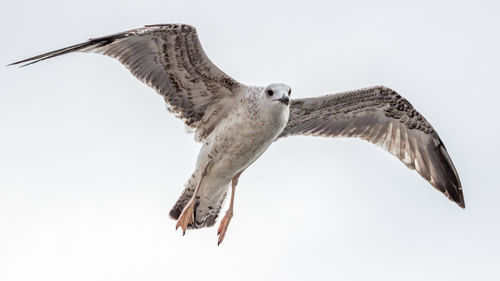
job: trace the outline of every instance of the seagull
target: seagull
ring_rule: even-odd
[[[265,87],[244,85],[228,76],[209,60],[202,48],[194,27],[183,24],[157,24],[102,37],[89,39],[88,41],[9,64],[25,66],[47,59],[74,52],[89,52],[101,54],[117,59],[138,79],[152,88],[163,97],[169,110],[182,120],[194,134],[194,139],[202,144],[196,163],[196,168],[188,180],[183,191],[169,213],[170,217],[177,221],[175,228],[181,227],[183,236],[187,229],[197,229],[214,225],[224,202],[231,183],[231,194],[229,206],[218,227],[218,245],[223,241],[233,214],[235,191],[240,175],[276,141],[285,137],[298,135],[359,138],[380,146],[399,159],[409,168],[415,170],[434,187],[459,206],[465,208],[463,193],[458,174],[444,145],[437,133],[430,124],[408,101],[393,90],[384,86],[375,86],[352,91],[309,98],[291,99],[291,87],[282,83],[272,83]]]

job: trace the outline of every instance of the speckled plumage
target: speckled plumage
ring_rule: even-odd
[[[200,197],[197,201],[194,224],[188,227],[193,228],[198,228],[214,224],[226,196],[227,188],[232,178],[238,173],[244,170],[258,158],[276,139],[287,123],[289,111],[288,106],[278,103],[274,104],[267,102],[267,97],[262,94],[264,87],[250,87],[242,94],[241,98],[229,112],[227,117],[221,120],[211,134],[203,140],[195,170],[180,197],[170,212],[172,218],[177,219],[185,205],[192,195],[196,184],[199,180],[203,168],[209,161],[213,164],[201,186],[198,195]]]
[[[141,81],[154,89],[164,97],[168,109],[178,117],[183,120],[188,127],[197,131],[198,141],[210,133],[207,129],[206,123],[215,123],[220,115],[225,115],[221,110],[221,104],[232,103],[231,99],[244,86],[225,74],[212,63],[205,54],[198,39],[195,28],[189,25],[177,24],[165,24],[163,25],[148,25],[143,28],[135,29],[124,32],[102,37],[90,39],[86,42],[57,50],[14,63],[19,64],[26,63],[25,66],[47,59],[73,52],[90,52],[102,54],[116,59],[129,69],[131,73]]]
[[[436,188],[461,207],[465,207],[461,184],[455,168],[440,138],[430,124],[421,114],[417,112],[409,102],[394,91],[386,87],[378,86],[337,94],[318,97],[293,100],[290,107],[290,119],[280,138],[292,135],[307,135],[329,137],[357,137],[378,145],[397,157],[408,167],[415,170]]]
[[[195,132],[195,140],[202,143],[195,170],[186,184],[185,189],[170,212],[172,218],[179,219],[189,201],[194,203],[194,219],[187,227],[196,228],[214,225],[224,200],[229,183],[233,180],[233,191],[239,175],[252,163],[277,139],[293,135],[306,135],[330,137],[357,137],[381,146],[397,157],[408,167],[416,170],[419,174],[461,207],[465,206],[459,177],[441,139],[426,119],[413,108],[409,102],[391,89],[379,86],[344,93],[288,101],[291,89],[285,84],[271,84],[266,87],[250,87],[236,81],[217,68],[203,52],[195,30],[192,26],[179,24],[149,25],[149,26],[95,39],[14,63],[28,65],[42,60],[73,52],[95,52],[115,58],[128,68],[132,74],[162,95],[170,110]],[[219,238],[220,243],[225,235]],[[222,228],[224,233],[227,225]]]

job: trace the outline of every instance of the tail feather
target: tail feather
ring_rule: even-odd
[[[177,220],[182,212],[182,211],[187,203],[190,199],[192,195],[192,192],[189,192],[189,188],[185,188],[184,190],[170,211],[169,214],[172,219]]]
[[[206,227],[210,227],[214,225],[217,219],[223,204],[227,195],[227,188],[224,188],[221,192],[214,194],[208,199],[203,195],[203,190],[200,190],[200,196],[197,196],[194,208],[194,223],[188,225],[188,229],[196,229]],[[169,214],[172,219],[177,220],[182,212],[184,208],[191,198],[194,191],[194,185],[192,185],[188,182],[187,186],[182,193],[170,211]]]

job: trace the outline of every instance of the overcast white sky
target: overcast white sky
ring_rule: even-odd
[[[184,131],[184,125],[167,112],[161,97],[132,77],[125,68],[112,59],[92,54],[72,54],[22,69],[0,67],[0,280],[288,280],[500,280],[500,218],[498,169],[500,131],[498,124],[500,45],[500,5],[498,1],[253,1],[245,4],[232,1],[34,1],[8,1],[0,2],[1,45],[0,62],[4,64],[96,37],[150,24],[180,22],[196,26],[205,51],[220,68],[242,83],[260,85],[283,81],[293,87],[293,97],[307,97],[381,84],[391,87],[407,98],[431,123],[442,138],[461,176],[467,208],[463,211],[381,148],[353,139],[288,138],[275,144],[241,176],[236,196],[235,214],[223,245],[216,247],[216,228],[187,232],[185,237],[174,231],[175,223],[167,215],[193,169],[199,146]]]

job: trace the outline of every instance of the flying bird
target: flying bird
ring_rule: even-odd
[[[185,184],[185,188],[169,213],[170,217],[177,220],[176,228],[181,227],[184,236],[186,230],[214,226],[231,183],[230,204],[218,228],[218,245],[222,242],[233,214],[235,189],[242,173],[276,141],[285,137],[299,135],[360,138],[380,146],[397,157],[408,167],[415,170],[434,187],[461,207],[465,207],[461,184],[457,172],[443,143],[437,133],[430,124],[407,100],[391,89],[383,86],[375,86],[352,91],[309,98],[291,99],[291,88],[286,84],[274,83],[264,87],[245,85],[231,78],[212,63],[203,51],[194,27],[183,24],[158,24],[102,37],[9,64],[26,66],[47,59],[74,52],[89,52],[102,54],[116,59],[126,67],[134,76],[154,89],[164,98],[168,109],[184,122],[194,133],[194,140],[202,144],[197,160],[195,170]]]

